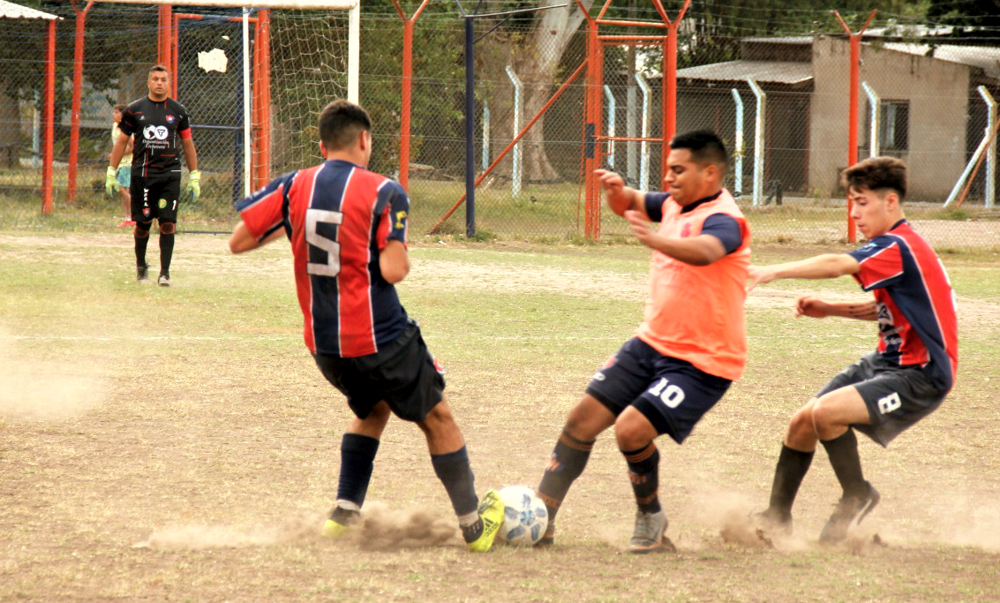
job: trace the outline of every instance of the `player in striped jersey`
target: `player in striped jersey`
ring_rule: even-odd
[[[860,431],[884,447],[899,434],[935,410],[954,385],[957,366],[957,323],[954,296],[944,268],[930,245],[906,221],[902,206],[907,190],[907,167],[900,159],[876,156],[846,169],[841,179],[853,203],[852,217],[869,242],[848,254],[825,254],[806,260],[763,267],[750,266],[749,288],[783,278],[832,278],[851,274],[865,291],[874,293],[874,299],[866,302],[827,302],[809,295],[798,298],[795,315],[821,318],[832,316],[877,321],[880,335],[877,349],[837,375],[818,394],[792,416],[776,468],[768,509],[756,517],[765,525],[785,533],[791,532],[791,506],[810,464],[818,441],[825,448],[844,493],[820,536],[821,542],[837,543],[880,502],[879,493],[864,479],[854,430]]]
[[[474,490],[474,478],[464,440],[445,399],[443,372],[428,351],[416,322],[408,317],[393,286],[408,274],[407,235],[409,200],[400,184],[366,169],[372,151],[371,120],[362,107],[340,99],[326,106],[319,117],[320,151],[326,162],[284,175],[235,205],[242,219],[229,241],[232,253],[243,253],[285,235],[291,241],[298,298],[304,316],[304,341],[326,379],[344,394],[355,416],[342,440],[340,479],[336,504],[322,532],[336,538],[358,523],[382,433],[391,414],[417,424],[426,437],[434,469],[450,498],[469,549],[482,552],[490,548],[503,519],[504,505],[494,490],[488,491],[480,503]]]

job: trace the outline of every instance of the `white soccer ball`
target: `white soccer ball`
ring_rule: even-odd
[[[505,506],[504,521],[497,538],[513,546],[523,546],[530,547],[537,543],[545,533],[548,521],[547,509],[533,489],[522,485],[515,485],[501,488],[498,493]]]

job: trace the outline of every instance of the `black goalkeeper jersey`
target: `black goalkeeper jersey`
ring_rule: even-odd
[[[181,172],[180,156],[181,140],[192,137],[187,109],[171,98],[158,102],[152,100],[147,96],[130,104],[123,113],[120,125],[121,131],[128,135],[134,135],[133,172],[142,177],[155,176]]]

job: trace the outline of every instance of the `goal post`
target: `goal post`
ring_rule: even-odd
[[[320,92],[333,92],[354,102],[359,98],[360,30],[360,1],[354,0],[97,0],[103,4],[161,6],[161,23],[158,34],[157,54],[173,71],[172,95],[190,110],[193,123],[200,124],[208,138],[221,138],[220,130],[228,130],[233,150],[239,147],[242,157],[238,160],[232,153],[233,197],[247,194],[303,156],[312,159],[316,152],[307,143],[321,101],[330,100]],[[224,39],[236,38],[229,56],[233,82],[241,88],[206,100],[200,90],[193,93],[190,82],[205,79],[202,73],[193,74],[190,67],[203,51],[212,51],[212,46],[199,47],[198,36],[185,35],[178,17],[185,16],[184,26],[195,26],[188,11],[218,12],[223,9],[243,9],[231,12],[229,18],[205,17],[203,23],[229,21],[233,32]],[[205,113],[217,114],[219,110],[199,111],[198,106],[210,102],[232,104],[231,117],[223,124]],[[261,13],[269,14],[267,29],[251,25]],[[219,151],[214,170],[221,171],[226,151]],[[327,80],[347,75],[332,87]],[[329,17],[330,12],[340,12],[344,17]],[[279,131],[272,137],[272,126]],[[308,65],[311,56],[316,66]],[[297,83],[303,90],[294,90]],[[199,145],[199,157],[204,156]]]

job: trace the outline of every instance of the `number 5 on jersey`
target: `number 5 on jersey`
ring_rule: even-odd
[[[322,250],[327,252],[327,263],[307,263],[307,273],[320,276],[335,277],[340,273],[340,245],[335,238],[339,232],[338,226],[342,223],[343,214],[341,212],[316,209],[308,209],[306,213],[305,228],[305,236],[307,243]],[[335,229],[334,239],[328,238],[318,233],[317,228],[320,223],[333,225]]]

